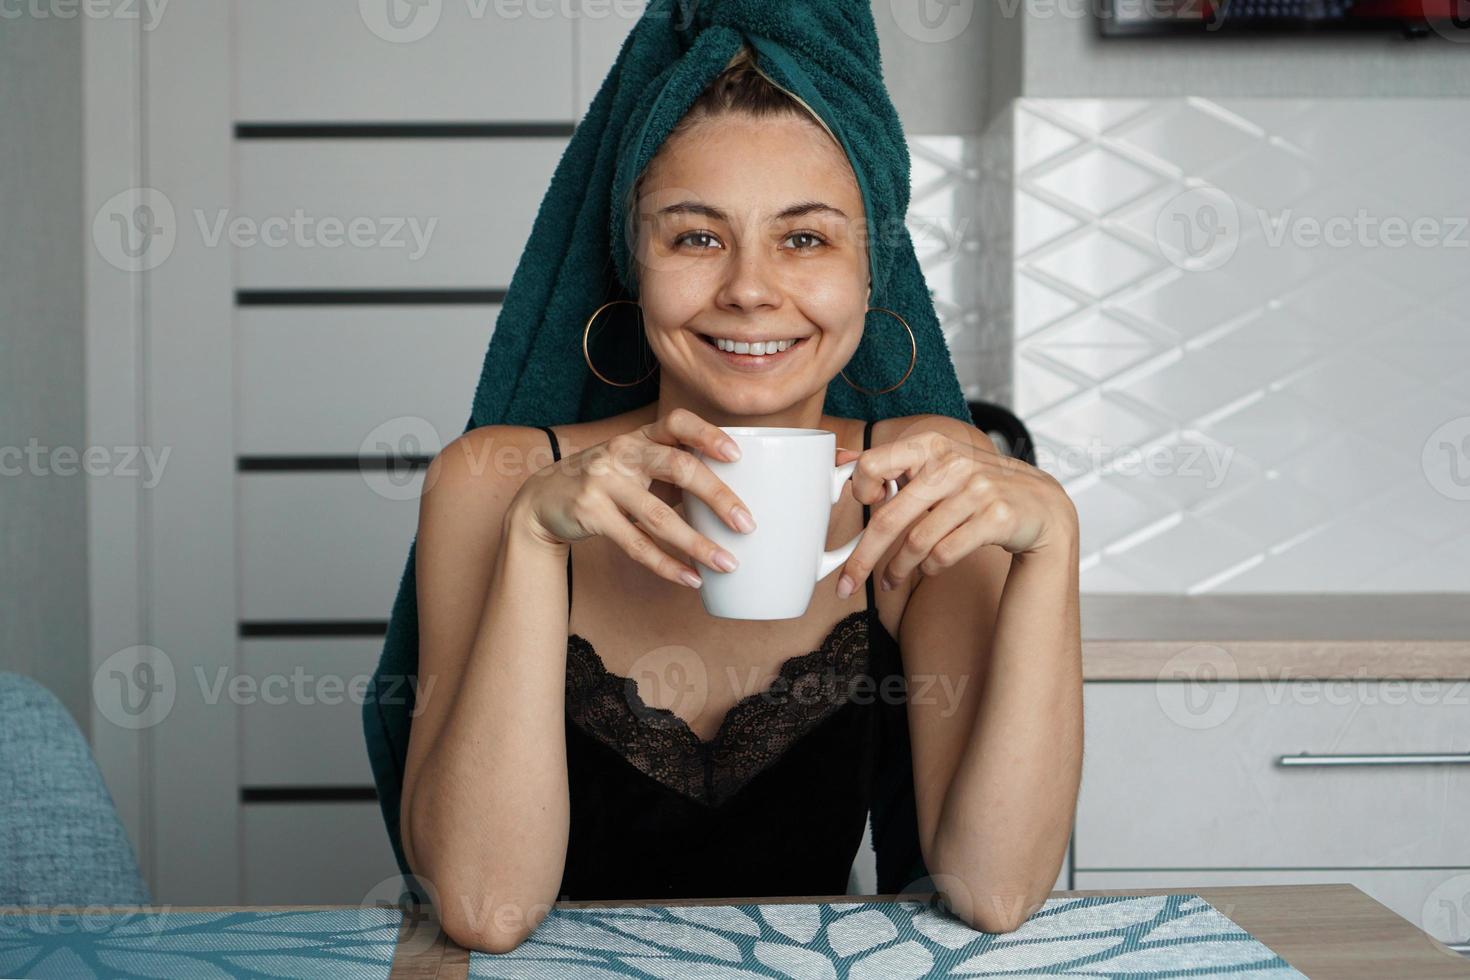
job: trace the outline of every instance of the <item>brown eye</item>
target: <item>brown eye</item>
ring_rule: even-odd
[[[691,240],[698,239],[704,241],[712,242],[716,241],[711,233],[705,232],[690,232],[682,235],[675,239],[675,245],[691,244],[698,249],[705,249],[711,246],[702,244],[696,244]]]
[[[804,245],[797,245],[796,248],[801,251],[809,251],[814,250],[818,247],[825,244],[825,240],[813,233],[804,231],[793,233],[787,237],[787,241],[791,241],[795,239],[807,239],[812,244]]]

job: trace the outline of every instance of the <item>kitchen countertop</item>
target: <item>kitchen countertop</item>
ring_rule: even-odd
[[[1084,679],[1091,681],[1188,680],[1214,678],[1248,681],[1300,679],[1470,679],[1470,595],[1455,593],[1421,594],[1300,594],[1223,595],[1083,594],[1081,604]]]

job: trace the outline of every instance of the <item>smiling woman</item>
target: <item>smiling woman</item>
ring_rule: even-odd
[[[866,0],[653,2],[563,157],[496,327],[470,429],[436,456],[425,478],[416,544],[374,686],[416,666],[421,703],[371,706],[379,718],[412,717],[402,760],[374,752],[390,827],[401,830],[403,863],[437,902],[452,939],[497,951],[526,939],[556,898],[709,898],[843,893],[869,821],[880,891],[941,891],[965,921],[996,932],[1014,928],[1047,895],[1065,852],[1080,763],[1080,645],[1077,638],[1075,514],[1055,479],[1001,455],[973,426],[904,222],[909,164],[902,130],[882,83],[875,26]],[[709,615],[692,589],[736,568],[735,556],[687,524],[681,505],[693,494],[739,535],[756,532],[761,521],[704,460],[732,460],[729,426],[830,431],[853,474],[832,511],[826,546],[863,537],[796,618],[745,621]],[[618,303],[638,309],[633,331],[589,345],[601,313]],[[595,357],[637,354],[644,343],[656,366],[648,375],[599,371]],[[864,326],[878,298],[904,329]],[[858,388],[848,366],[890,388]],[[564,316],[592,304],[585,326]]]
[[[660,401],[687,407],[708,420],[773,423],[777,413],[794,413],[810,421],[821,417],[827,384],[851,358],[862,336],[871,285],[862,195],[851,164],[829,129],[755,67],[751,50],[744,46],[723,74],[696,100],[633,186],[629,237],[646,339],[661,369]]]

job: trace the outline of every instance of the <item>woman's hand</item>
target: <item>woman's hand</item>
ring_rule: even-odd
[[[853,594],[894,542],[902,537],[904,542],[889,562],[880,581],[884,590],[893,588],[916,568],[923,574],[935,575],[984,545],[996,544],[1013,555],[1055,550],[1065,553],[1078,534],[1075,508],[1058,481],[1044,471],[975,442],[959,441],[931,429],[863,451],[841,450],[838,465],[858,459],[852,480],[853,497],[870,505],[884,500],[886,479],[896,479],[900,493],[874,510],[860,543],[844,565],[838,588],[841,597]]]
[[[564,458],[535,472],[516,495],[523,498],[533,532],[550,542],[567,544],[597,535],[609,537],[631,557],[664,579],[697,588],[702,583],[697,572],[655,544],[656,537],[715,570],[734,570],[735,556],[692,528],[676,510],[648,489],[656,478],[700,498],[733,529],[745,533],[754,529],[754,520],[741,500],[702,460],[680,446],[691,446],[715,458],[733,460],[739,455],[734,442],[716,426],[681,408],[655,421]]]

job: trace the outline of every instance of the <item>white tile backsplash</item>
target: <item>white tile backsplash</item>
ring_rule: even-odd
[[[1470,183],[1462,179],[1470,148],[1463,100],[1407,99],[1021,99],[980,144],[1010,151],[1013,177],[987,172],[978,181],[1011,194],[1010,205],[989,208],[1007,240],[983,237],[982,265],[1009,264],[1012,275],[988,304],[1007,313],[983,344],[957,339],[956,354],[1009,349],[1014,408],[1036,436],[1040,464],[1063,480],[1077,502],[1083,529],[1084,592],[1295,592],[1464,591],[1469,589],[1470,483],[1470,269]],[[1225,251],[1190,252],[1191,266],[1176,249],[1211,237]],[[1207,192],[1213,205],[1177,211],[1185,191]],[[992,381],[981,395],[994,399],[1006,386]],[[1124,466],[1128,450],[1144,464]],[[965,362],[972,374],[995,374]]]

